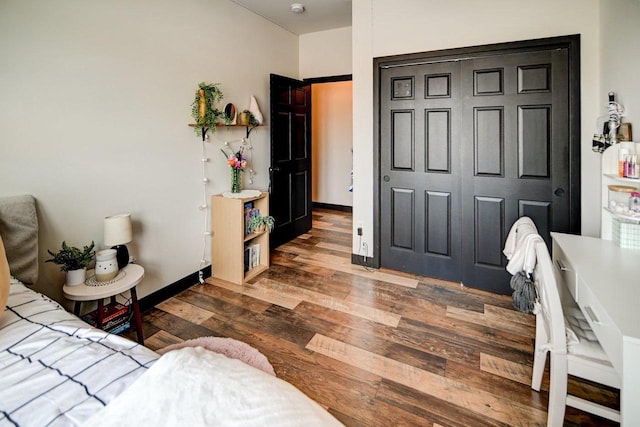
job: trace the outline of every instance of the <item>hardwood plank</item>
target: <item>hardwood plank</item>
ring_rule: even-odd
[[[328,264],[336,270],[351,274],[370,278],[402,286],[413,288],[417,287],[418,281],[414,279],[409,279],[396,275],[375,271],[367,271],[362,266],[358,266],[342,262],[336,262],[335,258],[329,258],[328,256],[318,255],[312,258],[301,256],[296,257],[295,260],[308,264],[324,266]]]
[[[260,278],[270,279],[282,283],[314,291],[322,292],[324,294],[337,298],[343,299],[348,296],[352,289],[350,284],[324,275],[298,269],[287,266],[279,265],[274,265]]]
[[[273,304],[279,305],[286,308],[292,309],[302,301],[302,299],[284,294],[284,293],[272,290],[267,287],[261,286],[256,287],[256,285],[252,283],[243,285],[238,285],[213,278],[208,278],[206,282],[213,285],[261,300]]]
[[[486,318],[521,324],[527,326],[535,331],[535,315],[516,311],[511,308],[498,307],[490,304],[485,304],[484,311]]]
[[[523,384],[481,370],[476,367],[458,363],[452,360],[448,360],[445,377],[458,381],[463,382],[477,389],[492,393],[544,411],[547,411],[547,406],[548,394],[544,391],[539,393],[532,390],[528,384]]]
[[[171,345],[179,343],[184,341],[182,339],[167,332],[163,330],[161,330],[156,333],[150,336],[145,339],[145,346],[155,351],[159,350]]]
[[[317,249],[318,248],[328,249],[334,251],[347,253],[350,256],[352,248],[351,245],[339,244],[323,242],[321,242],[316,245]]]
[[[506,424],[502,423],[491,418],[480,416],[474,412],[425,393],[414,390],[412,388],[387,380],[383,380],[376,399],[389,403],[391,407],[398,407],[417,415],[427,422],[433,422],[433,426],[440,425],[445,425],[449,427],[466,427],[470,426],[479,427],[483,426],[506,427]]]
[[[533,370],[531,366],[527,366],[494,356],[482,353],[480,355],[480,369],[485,372],[487,372],[527,385],[531,385],[532,372]]]
[[[271,293],[279,293],[292,296],[297,299],[314,303],[333,310],[342,312],[383,324],[391,326],[397,326],[400,320],[400,316],[396,314],[386,312],[382,310],[332,297],[321,293],[285,284],[268,279],[262,279],[254,285],[258,289],[266,289]]]
[[[528,337],[535,336],[535,324],[533,326],[515,322],[513,322],[492,316],[488,316],[484,314],[455,307],[447,307],[447,316],[468,321],[473,323],[485,325],[497,329]]]
[[[544,426],[546,422],[546,412],[512,402],[489,393],[482,393],[474,388],[462,383],[396,361],[321,335],[315,335],[306,347],[309,349],[336,359],[365,369],[372,373],[418,390],[422,392],[470,410],[484,416],[491,417],[512,426]]]
[[[210,311],[205,310],[176,298],[174,298],[158,304],[157,308],[172,314],[193,323],[201,324],[214,314]]]

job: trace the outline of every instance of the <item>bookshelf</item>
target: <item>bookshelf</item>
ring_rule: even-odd
[[[269,215],[269,204],[268,193],[262,192],[259,196],[244,198],[227,198],[220,195],[212,196],[212,256],[212,275],[216,278],[238,284],[242,284],[256,276],[269,268],[269,232],[246,233],[246,216],[245,207],[250,204],[252,208],[260,211],[260,215],[265,216]],[[246,257],[245,253],[248,248],[253,250],[251,255],[255,265],[245,270]]]

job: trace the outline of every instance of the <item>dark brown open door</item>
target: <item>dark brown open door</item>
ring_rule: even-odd
[[[301,81],[277,75],[271,74],[270,78],[271,142],[270,188],[270,213],[275,219],[275,228],[271,236],[271,243],[274,248],[310,230],[312,225],[311,172],[311,86]]]

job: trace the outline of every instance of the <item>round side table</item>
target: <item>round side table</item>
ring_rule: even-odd
[[[139,343],[143,345],[144,341],[142,326],[141,315],[136,292],[136,286],[141,282],[144,277],[144,268],[136,264],[127,264],[118,274],[115,278],[103,284],[92,279],[93,274],[89,273],[88,278],[83,284],[74,286],[63,285],[63,296],[75,302],[74,309],[74,314],[79,317],[80,311],[80,306],[82,302],[93,301],[97,300],[98,304],[97,317],[97,326],[100,330],[103,325],[103,310],[105,298],[111,298],[111,302],[115,302],[115,296],[124,292],[130,291],[131,297],[131,304],[134,316],[135,327]]]

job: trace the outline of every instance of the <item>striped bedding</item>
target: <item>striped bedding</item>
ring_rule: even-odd
[[[101,409],[124,390],[149,368],[159,356],[150,350],[131,341],[93,328],[66,311],[54,301],[41,294],[34,292],[13,278],[6,310],[0,319],[0,426],[60,426],[79,425]]]

